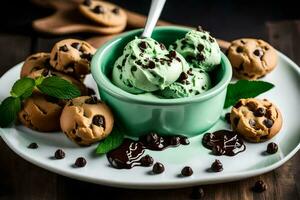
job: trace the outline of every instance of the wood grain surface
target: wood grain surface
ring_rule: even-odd
[[[132,200],[163,199],[178,200],[189,199],[193,188],[189,188],[170,190],[132,190],[115,188],[92,184],[67,178],[47,171],[29,163],[12,152],[0,138],[0,199],[32,200],[88,199],[102,199],[108,196],[112,199],[134,199]],[[273,171],[263,175],[239,181],[229,183],[212,185],[205,185],[201,186],[204,190],[205,195],[203,199],[209,199],[236,200],[245,199],[254,200],[265,199],[277,199],[292,200],[299,199],[300,195],[300,153],[298,152],[292,159],[279,168]],[[25,59],[30,53],[40,51],[49,51],[51,46],[57,41],[63,38],[43,38],[32,35],[26,36],[0,33],[0,51],[1,59],[0,76],[11,67]],[[281,22],[270,22],[265,25],[265,29],[268,41],[278,49],[287,55],[300,66],[300,51],[297,49],[300,41],[300,21],[283,21]],[[260,193],[253,193],[250,187],[258,180],[264,180],[268,187],[267,191]]]

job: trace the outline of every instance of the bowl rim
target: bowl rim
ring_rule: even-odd
[[[124,33],[117,36],[107,42],[98,49],[92,59],[91,64],[91,72],[94,79],[97,84],[99,90],[103,90],[118,99],[129,102],[146,105],[177,105],[186,104],[204,101],[222,92],[227,86],[231,80],[232,76],[232,70],[231,65],[227,57],[221,52],[221,61],[222,65],[225,65],[225,72],[223,76],[219,82],[213,87],[205,92],[195,96],[190,97],[186,97],[171,99],[156,99],[140,98],[139,95],[129,93],[121,89],[113,84],[109,79],[102,71],[100,65],[101,60],[110,47],[123,38],[124,38],[136,35],[144,29],[136,29]],[[193,29],[183,27],[173,26],[164,26],[162,27],[156,27],[154,31],[162,30],[183,31],[187,32]]]

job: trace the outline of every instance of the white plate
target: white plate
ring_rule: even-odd
[[[16,153],[25,159],[34,164],[51,171],[62,175],[81,180],[100,184],[118,187],[131,188],[159,189],[166,188],[177,188],[203,184],[210,184],[231,181],[245,178],[261,174],[272,170],[278,167],[284,163],[296,153],[300,147],[300,125],[299,120],[300,104],[300,71],[297,65],[281,53],[279,53],[280,57],[278,67],[263,79],[275,84],[275,88],[260,96],[263,98],[267,98],[273,101],[280,108],[283,115],[283,127],[279,134],[271,140],[279,145],[279,151],[273,155],[263,155],[268,142],[257,144],[246,143],[247,148],[245,152],[241,153],[234,157],[221,156],[217,157],[210,154],[210,150],[204,148],[201,144],[202,135],[190,139],[191,144],[187,146],[182,146],[178,148],[171,148],[161,152],[148,152],[155,160],[163,163],[166,169],[164,173],[159,175],[150,175],[151,167],[136,167],[130,170],[121,170],[115,169],[109,166],[106,156],[99,156],[94,154],[97,144],[86,148],[79,147],[69,141],[65,135],[59,132],[55,133],[42,133],[33,131],[20,125],[10,128],[0,129],[0,134],[9,147]],[[0,101],[9,95],[9,90],[14,82],[19,78],[19,74],[22,63],[17,65],[7,72],[0,80]],[[224,169],[221,173],[215,173],[207,172],[207,170],[215,159],[219,159],[223,163]],[[178,176],[181,170],[185,166],[191,166],[194,172],[193,176],[184,178]],[[73,168],[72,166],[76,159],[81,156],[85,157],[87,161],[86,167],[82,168]],[[66,154],[65,159],[59,160],[52,159],[54,153],[58,148],[62,148]],[[218,122],[210,131],[221,129],[230,127],[221,119]],[[96,90],[96,86],[90,75],[87,79],[87,84]],[[39,148],[35,150],[26,148],[32,142],[38,143]]]

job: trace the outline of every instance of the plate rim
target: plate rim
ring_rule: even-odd
[[[91,177],[86,177],[85,175],[79,174],[74,171],[66,170],[59,169],[45,164],[32,157],[28,156],[21,151],[14,147],[7,137],[6,128],[0,128],[0,136],[6,144],[11,150],[22,158],[31,163],[35,165],[44,169],[63,176],[72,178],[77,180],[89,182],[106,186],[119,187],[117,188],[140,189],[162,189],[181,188],[188,187],[201,184],[208,184],[223,183],[231,181],[239,180],[262,174],[266,173],[275,169],[279,167],[293,157],[300,148],[300,143],[282,159],[276,162],[271,165],[257,169],[248,170],[246,171],[223,174],[221,174],[212,179],[208,178],[200,179],[180,179],[180,182],[176,181],[166,182],[153,182],[149,183],[145,182],[121,182]],[[287,62],[298,74],[300,77],[300,67],[288,57],[282,53],[278,51],[279,57]],[[5,72],[0,78],[1,78],[15,68],[25,62],[20,62]]]

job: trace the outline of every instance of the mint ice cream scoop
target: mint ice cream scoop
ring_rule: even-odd
[[[164,89],[158,92],[158,96],[159,95],[166,98],[177,98],[194,96],[202,93],[206,91],[211,88],[211,81],[209,75],[205,72],[199,69],[194,68],[190,68],[187,72],[182,72],[178,80]]]
[[[175,50],[182,55],[191,66],[195,68],[199,68],[203,70],[208,72],[214,69],[221,61],[221,52],[218,44],[216,41],[216,39],[210,36],[209,32],[201,30],[197,31],[193,30],[186,34],[184,38],[177,40],[174,44],[170,45],[170,50]]]
[[[181,55],[174,51],[168,51],[164,45],[150,38],[135,38],[124,47],[123,54],[115,62],[112,73],[112,82],[125,91],[136,94],[161,90],[165,88],[177,80],[181,73],[188,68],[188,64]]]

